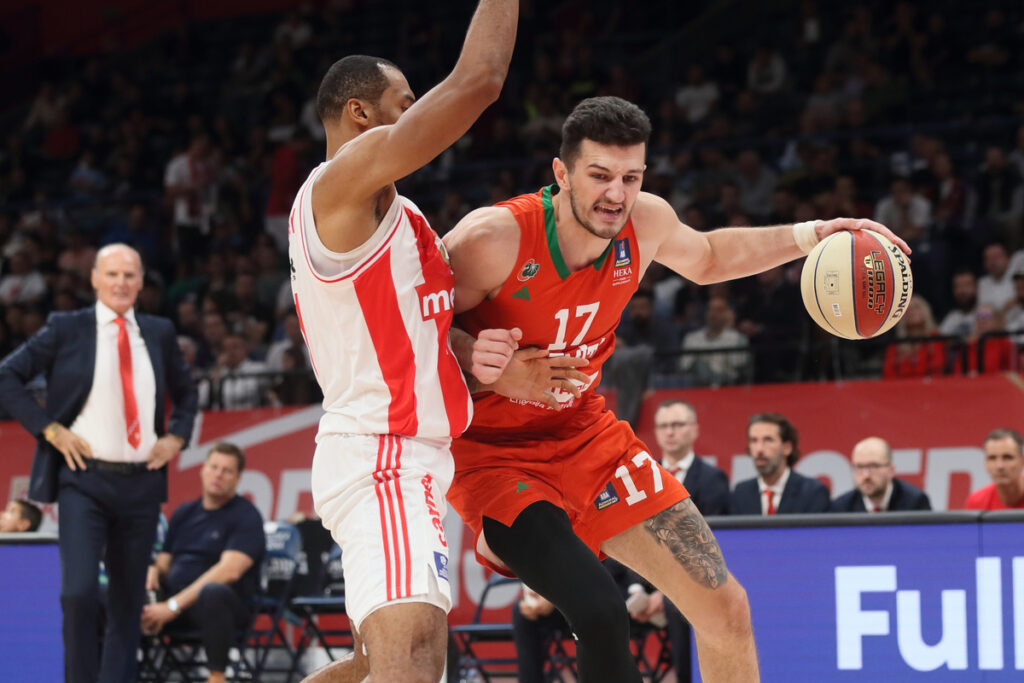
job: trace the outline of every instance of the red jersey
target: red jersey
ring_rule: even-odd
[[[971,493],[966,500],[964,505],[964,509],[971,510],[995,510],[1018,509],[1024,508],[1024,498],[1014,506],[1009,507],[1002,502],[998,495],[995,484],[990,484],[982,488]]]
[[[615,331],[623,311],[639,284],[640,256],[632,218],[592,265],[571,273],[562,256],[557,237],[552,193],[557,191],[557,184],[531,194],[519,196],[497,204],[511,210],[520,228],[520,244],[513,271],[493,299],[487,299],[460,316],[459,325],[475,337],[482,329],[521,327],[523,334],[519,347],[544,347],[553,355],[570,354],[590,361],[579,369],[590,377],[578,400],[569,392],[556,390],[555,395],[564,408],[557,412],[542,403],[517,400],[486,392],[474,395],[474,419],[464,437],[490,443],[513,442],[576,429],[593,421],[604,408],[604,400],[594,390],[600,380],[601,366],[614,350]]]

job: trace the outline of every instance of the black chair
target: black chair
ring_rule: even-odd
[[[266,522],[264,528],[267,544],[267,550],[261,568],[261,592],[255,597],[252,623],[245,636],[245,643],[253,658],[251,666],[254,677],[257,681],[267,672],[277,672],[292,676],[297,672],[300,676],[304,675],[298,662],[299,652],[286,632],[287,624],[298,625],[302,622],[289,608],[301,559],[301,539],[298,529],[288,522]],[[288,657],[288,668],[269,668],[268,661],[271,651],[281,651]]]
[[[332,662],[337,658],[331,648],[342,648],[353,649],[353,633],[347,626],[347,617],[345,609],[344,579],[341,548],[334,545],[323,565],[321,575],[315,582],[316,592],[310,595],[293,598],[291,602],[291,609],[300,617],[302,624],[297,648],[300,657],[314,643],[319,644],[325,651]],[[335,628],[325,628],[319,623],[322,616],[331,616],[339,618],[346,616],[345,627]]]
[[[631,646],[639,670],[644,679],[652,683],[660,683],[672,670],[671,643],[666,629],[649,624],[642,624],[631,621]],[[657,650],[652,657],[647,651],[651,649]]]
[[[485,683],[490,683],[492,676],[514,676],[519,672],[516,658],[486,657],[479,656],[475,647],[487,643],[508,643],[514,647],[513,626],[511,622],[489,623],[481,621],[488,597],[495,588],[512,584],[518,584],[520,580],[507,578],[493,573],[482,591],[470,623],[450,626],[448,631],[453,636],[459,652],[458,665],[460,678],[468,677],[473,670]]]

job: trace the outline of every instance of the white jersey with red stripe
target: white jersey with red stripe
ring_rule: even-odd
[[[343,254],[329,251],[319,239],[312,212],[311,187],[325,164],[321,164],[302,185],[294,202],[289,221],[289,254],[294,300],[313,369],[323,392],[325,414],[321,420],[317,439],[328,433],[389,434],[427,438],[450,438],[462,434],[471,419],[473,403],[448,339],[453,313],[454,279],[443,244],[414,203],[397,194],[373,236],[361,247]]]

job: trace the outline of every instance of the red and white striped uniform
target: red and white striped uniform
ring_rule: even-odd
[[[415,204],[398,194],[371,241],[346,255],[329,252],[319,240],[314,223],[310,189],[323,164],[312,172],[297,194],[289,220],[289,250],[293,294],[312,364],[323,392],[325,414],[318,433],[394,434],[431,438],[456,437],[464,431],[471,419],[472,403],[460,369],[447,339],[452,319],[453,276],[442,243]]]
[[[357,629],[367,615],[382,605],[408,601],[427,602],[447,611],[451,606],[447,548],[442,522],[447,510],[444,496],[455,472],[449,444],[467,428],[472,414],[472,400],[448,340],[453,314],[454,278],[442,243],[413,202],[397,194],[373,236],[358,248],[343,255],[329,251],[319,240],[312,211],[311,188],[323,164],[301,186],[289,219],[289,252],[294,300],[313,368],[324,394],[324,415],[320,422],[312,469],[312,492],[316,511],[343,550],[347,613]]]

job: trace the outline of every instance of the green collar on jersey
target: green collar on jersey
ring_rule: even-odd
[[[564,281],[572,274],[565,262],[558,242],[555,215],[552,199],[553,192],[557,191],[557,183],[543,188],[541,192],[542,203],[544,210],[546,239],[551,259],[560,278]],[[592,265],[595,271],[600,271],[608,255],[611,251],[613,241],[609,239],[609,244]]]

